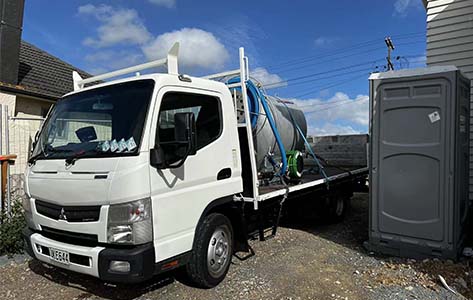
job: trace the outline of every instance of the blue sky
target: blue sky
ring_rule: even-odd
[[[35,1],[26,1],[23,39],[80,68],[96,74],[162,57],[176,40],[181,42],[181,70],[192,75],[200,75],[235,68],[238,62],[238,47],[244,46],[250,58],[250,67],[255,77],[271,88],[267,93],[290,99],[303,107],[309,122],[310,134],[337,134],[366,132],[368,123],[368,76],[371,71],[384,70],[386,51],[384,43],[384,36],[392,36],[396,48],[393,54],[396,68],[420,67],[425,65],[425,40],[426,16],[421,0],[406,0],[268,1],[223,1],[159,0],[71,1],[55,0]]]

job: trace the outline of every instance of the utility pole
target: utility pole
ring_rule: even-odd
[[[392,41],[390,37],[386,37],[385,39],[386,47],[387,45],[388,54],[386,58],[387,62],[387,70],[390,71],[390,70],[394,70],[394,66],[391,60],[391,50],[392,52],[395,48]]]

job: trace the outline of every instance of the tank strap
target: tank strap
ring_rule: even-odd
[[[250,111],[252,128],[256,128],[258,116],[260,114],[259,109],[260,102],[269,123],[279,149],[281,154],[281,161],[282,165],[280,171],[280,177],[282,178],[286,175],[287,165],[286,151],[270,109],[266,101],[265,95],[261,91],[253,82],[252,80],[248,80],[243,82],[243,84],[246,84],[249,102],[250,102],[248,106]],[[234,83],[242,81],[240,77],[236,77],[229,80],[228,79],[228,83]]]
[[[316,163],[319,169],[321,174],[324,176],[326,185],[328,189],[329,187],[329,178],[327,175],[323,166],[313,151],[311,146],[310,145],[303,132],[295,120],[289,108],[285,102],[284,101],[280,101],[286,108],[290,116],[291,120],[297,131],[303,140],[305,145],[308,149],[309,153]]]

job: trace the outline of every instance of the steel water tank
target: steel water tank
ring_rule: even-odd
[[[304,151],[304,142],[296,127],[296,123],[298,125],[305,137],[307,133],[307,123],[303,111],[291,102],[271,96],[265,96],[267,102],[274,120],[286,152],[290,150],[295,150]],[[269,167],[268,162],[264,159],[268,153],[273,153],[274,158],[277,162],[281,161],[281,155],[268,119],[260,102],[260,107],[256,125],[253,129],[255,138],[254,142],[257,160],[258,170],[263,170]]]
[[[276,127],[286,152],[292,150],[298,150],[303,152],[305,148],[304,141],[296,126],[298,126],[305,138],[307,131],[307,123],[303,111],[290,101],[271,96],[265,95],[260,87],[250,80],[247,83],[248,108],[250,112],[250,120],[253,129],[254,143],[256,154],[256,160],[258,171],[268,171],[272,166],[267,158],[270,153],[276,163],[282,162],[281,152],[278,146],[276,138],[263,106],[262,101],[265,101]],[[245,122],[244,118],[243,101],[240,88],[231,88],[232,94],[236,95],[237,116],[239,124]],[[227,83],[235,83],[241,80],[238,78],[232,78]]]

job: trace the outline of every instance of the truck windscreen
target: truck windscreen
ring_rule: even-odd
[[[50,159],[117,156],[132,155],[137,153],[140,146],[145,121],[149,107],[154,86],[154,80],[140,80],[107,86],[71,95],[59,100],[51,112],[38,138],[32,155],[33,159]]]

